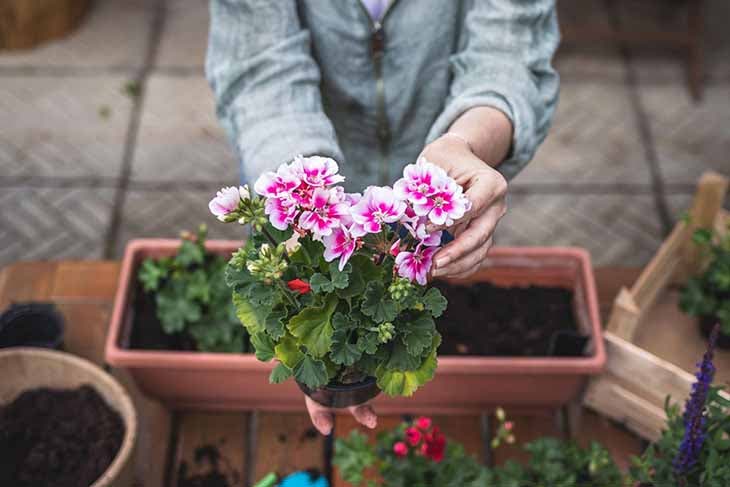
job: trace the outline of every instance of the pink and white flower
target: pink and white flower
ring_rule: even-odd
[[[406,208],[406,203],[396,197],[392,189],[388,187],[380,187],[372,186],[367,188],[363,197],[351,210],[352,218],[356,224],[361,225],[367,233],[376,233],[380,232],[384,224],[393,223],[399,220],[405,212]]]
[[[239,187],[231,186],[229,187],[225,187],[218,191],[216,195],[209,203],[209,211],[221,221],[225,221],[227,215],[237,210],[242,199],[246,199],[250,197],[247,187],[241,186]]]
[[[409,279],[411,282],[415,281],[422,286],[427,284],[427,277],[432,265],[433,255],[438,251],[438,247],[427,247],[419,243],[413,252],[406,251],[402,251],[396,256],[395,261],[396,266],[399,276]]]
[[[471,203],[463,193],[463,188],[452,179],[448,179],[440,186],[436,192],[428,196],[425,202],[412,205],[417,216],[427,216],[431,223],[438,225],[444,225],[449,226],[462,217],[471,207]]]
[[[357,238],[351,234],[345,227],[341,226],[332,231],[329,235],[323,237],[322,241],[325,247],[324,257],[327,262],[330,262],[337,258],[340,259],[338,267],[341,272],[347,262],[353,254],[357,247]]]
[[[345,178],[338,174],[338,165],[333,159],[319,156],[305,157],[301,156],[297,156],[291,164],[291,170],[301,181],[312,187],[325,187],[342,182]]]
[[[301,181],[286,163],[279,166],[276,172],[265,172],[258,178],[254,185],[254,191],[258,194],[267,198],[273,198],[290,197],[292,192],[300,186]]]
[[[428,197],[437,192],[439,187],[449,179],[445,171],[441,168],[429,162],[424,158],[420,158],[416,164],[410,164],[405,167],[403,173],[403,178],[399,179],[394,185],[394,191],[397,197],[403,200],[408,201],[414,204],[422,204],[426,203]]]
[[[428,221],[427,217],[417,217],[414,222],[406,222],[404,225],[411,235],[418,240],[424,245],[428,247],[439,246],[441,242],[442,231],[437,231],[429,234],[426,229]]]
[[[313,193],[311,201],[306,210],[302,212],[299,221],[299,227],[304,230],[311,230],[315,236],[320,237],[326,236],[331,234],[333,230],[341,225],[341,219],[348,214],[348,205],[342,201],[343,193],[333,188],[316,188]]]
[[[272,226],[279,230],[286,230],[290,225],[294,224],[299,213],[298,207],[293,203],[282,198],[268,198],[265,203],[265,212],[269,217]]]

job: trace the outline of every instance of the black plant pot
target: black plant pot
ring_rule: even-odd
[[[332,383],[320,388],[312,390],[303,383],[297,382],[298,385],[304,393],[316,402],[326,407],[333,408],[344,408],[363,404],[377,396],[380,392],[374,377],[369,377],[360,382],[351,384],[340,384]]]
[[[699,327],[703,336],[707,339],[709,339],[709,337],[715,324],[719,321],[716,317],[709,315],[705,315],[699,318]],[[723,349],[730,349],[730,335],[720,332],[716,343],[717,347]]]
[[[52,303],[23,303],[11,305],[0,317],[0,348],[25,346],[58,349],[62,349],[64,326],[64,319]]]

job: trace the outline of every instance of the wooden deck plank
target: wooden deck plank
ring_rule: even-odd
[[[253,474],[252,481],[256,481],[272,471],[282,477],[297,471],[312,470],[324,473],[326,468],[325,445],[325,438],[317,432],[306,413],[278,413],[256,412],[254,422],[256,426],[255,447],[251,454],[254,466],[252,468]]]
[[[248,413],[225,413],[187,412],[181,414],[177,432],[177,443],[174,454],[173,468],[169,487],[193,487],[199,485],[220,485],[218,484],[201,484],[201,477],[226,479],[228,487],[246,487],[246,473],[245,468],[247,453],[247,436],[249,417]]]
[[[85,303],[56,303],[57,308],[64,318],[65,327],[64,332],[64,350],[87,359],[100,366],[104,366],[104,348],[106,337],[106,333],[111,313],[111,305],[102,303],[89,304]]]
[[[55,301],[61,302],[82,300],[83,301],[94,301],[99,300],[112,302],[117,288],[120,263],[115,261],[62,261],[57,264],[50,293],[50,298]]]
[[[53,262],[19,262],[6,267],[0,270],[0,309],[4,309],[12,303],[28,301],[48,301],[53,285],[57,263]]]
[[[463,444],[466,452],[475,457],[479,462],[483,462],[485,457],[485,443],[483,435],[484,426],[482,417],[477,415],[470,415],[468,416],[435,416],[432,418],[434,426],[436,424],[448,439]]]
[[[545,436],[549,436],[557,438],[563,438],[563,434],[556,415],[551,412],[547,411],[543,414],[519,415],[514,415],[510,414],[509,408],[506,407],[507,419],[513,422],[514,426],[515,443],[511,445],[503,443],[491,453],[495,465],[502,465],[509,460],[513,460],[522,463],[526,463],[529,458],[529,454],[523,450],[523,445],[537,439]],[[496,424],[496,420],[492,419],[492,424]]]

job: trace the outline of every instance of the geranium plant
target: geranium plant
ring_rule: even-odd
[[[250,225],[252,231],[245,245],[233,255],[226,272],[226,281],[231,288],[238,316],[250,335],[259,360],[278,360],[269,380],[278,383],[292,377],[312,390],[332,383],[353,384],[374,376],[381,391],[391,395],[409,395],[433,377],[436,367],[436,352],[441,340],[434,321],[448,305],[438,289],[428,287],[428,275],[443,232],[431,230],[432,226],[449,226],[462,217],[471,207],[460,186],[441,169],[423,159],[405,168],[403,177],[392,187],[367,187],[362,195],[344,191],[336,162],[326,157],[301,157],[259,177],[252,192],[246,187],[222,188],[208,206],[220,221]]]
[[[487,485],[491,476],[489,471],[472,457],[467,455],[462,445],[448,440],[429,417],[421,417],[412,422],[404,422],[393,430],[379,434],[376,446],[369,444],[366,436],[356,430],[352,431],[348,437],[336,440],[333,462],[344,480],[355,486],[366,485],[370,487],[381,485],[391,487],[424,487],[429,486],[452,487],[482,487]],[[369,481],[366,477],[369,471],[372,475]]]
[[[201,225],[196,235],[184,231],[176,256],[144,259],[138,273],[138,278],[144,291],[152,295],[155,302],[157,316],[165,333],[169,335],[182,335],[186,341],[192,341],[195,349],[205,352],[218,352],[241,353],[246,351],[248,342],[246,331],[241,327],[230,299],[230,291],[223,282],[226,263],[225,257],[207,252],[205,248],[207,229],[205,225]]]

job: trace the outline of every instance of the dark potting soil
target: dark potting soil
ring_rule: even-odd
[[[191,351],[196,349],[194,341],[187,335],[183,333],[168,334],[163,330],[162,325],[157,317],[155,299],[153,293],[145,293],[138,283],[134,290],[133,307],[134,313],[132,323],[132,330],[130,344],[130,349],[155,350],[168,350]]]
[[[11,403],[0,407],[0,486],[17,487],[75,487],[88,486],[95,482],[113,461],[121,445],[125,432],[123,420],[92,387],[86,385],[72,390],[64,390],[41,388],[24,392]]]
[[[207,444],[199,446],[195,449],[193,461],[196,473],[190,473],[191,466],[185,461],[181,462],[178,469],[178,478],[177,487],[232,487],[239,484],[240,474],[239,472],[231,468],[229,460],[221,456],[220,450],[216,446]]]
[[[453,286],[440,281],[435,284],[449,301],[448,308],[438,320],[437,326],[444,339],[438,351],[440,355],[523,356],[534,356],[565,355],[580,356],[586,339],[577,333],[578,328],[573,306],[573,294],[571,290],[557,287],[530,286],[526,287],[499,287],[486,282],[467,286]],[[557,347],[560,351],[551,350],[551,341],[560,336]]]

